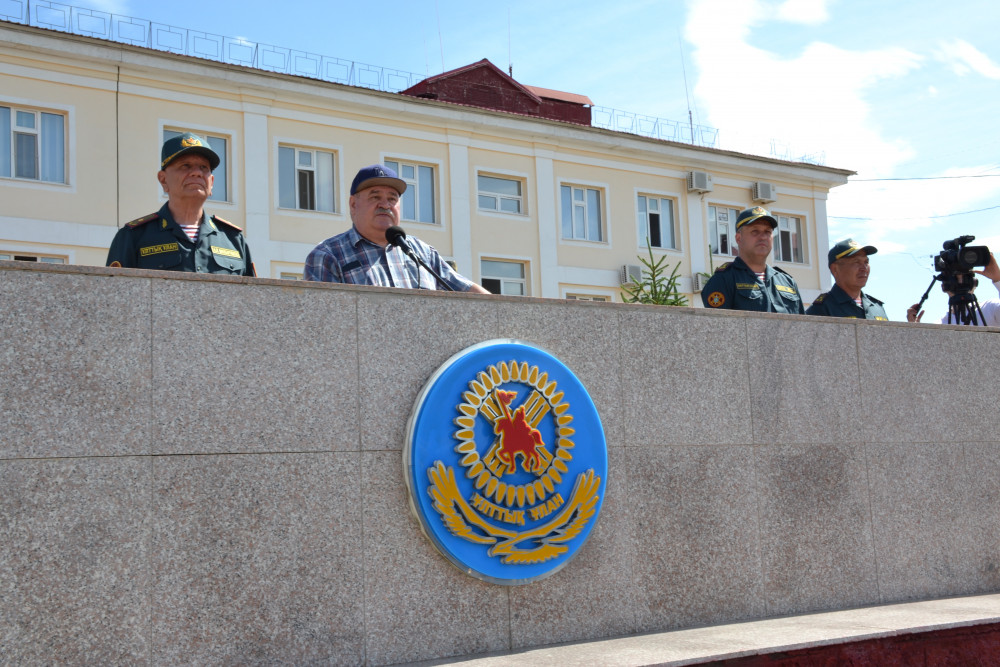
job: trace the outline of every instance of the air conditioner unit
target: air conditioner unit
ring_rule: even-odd
[[[766,182],[754,182],[752,186],[752,198],[754,202],[768,203],[776,201],[776,189],[774,185]]]
[[[703,193],[713,191],[712,175],[706,172],[690,171],[687,177],[687,187],[689,192],[696,192]]]
[[[636,265],[622,265],[620,269],[620,284],[636,284],[642,282],[642,271],[640,266]]]
[[[709,276],[701,273],[695,273],[692,278],[693,292],[701,292],[705,285],[709,281]]]

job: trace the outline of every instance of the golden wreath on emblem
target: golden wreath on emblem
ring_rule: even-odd
[[[459,405],[454,438],[460,442],[453,448],[460,457],[459,464],[476,489],[471,498],[463,498],[455,481],[455,470],[439,461],[428,470],[434,506],[450,533],[471,542],[490,546],[489,556],[501,556],[504,564],[538,563],[557,557],[569,549],[564,544],[577,536],[594,515],[602,481],[592,470],[579,474],[568,502],[554,488],[569,471],[573,447],[570,407],[553,381],[537,367],[513,360],[489,366],[471,381]],[[475,423],[481,416],[491,424],[495,437],[482,457],[475,436]],[[553,417],[555,440],[553,451],[537,427],[550,411]],[[521,484],[504,482],[504,478],[517,472],[519,467],[535,479]],[[552,516],[550,520],[531,529],[519,531],[515,527],[525,525],[527,517],[533,522]],[[527,396],[518,403],[520,392],[499,388],[511,384],[525,385]]]
[[[725,297],[722,293],[717,291],[712,293],[708,296],[707,301],[708,305],[714,308],[721,307],[725,302]]]
[[[191,137],[187,137],[182,139],[181,144],[182,146],[187,147],[198,146],[202,146],[201,142],[197,138]]]

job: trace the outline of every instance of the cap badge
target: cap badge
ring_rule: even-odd
[[[186,148],[191,147],[198,146],[202,146],[200,140],[195,137],[186,137],[181,140],[181,145]]]

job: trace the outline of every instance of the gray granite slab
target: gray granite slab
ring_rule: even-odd
[[[206,281],[159,280],[153,285],[153,405],[154,453],[203,453],[358,450],[359,441],[356,307],[354,293],[328,289],[310,289],[290,284],[270,286],[233,285]]]
[[[965,472],[967,476],[970,517],[975,532],[973,538],[974,548],[971,566],[975,574],[975,580],[983,592],[1000,590],[1000,441],[968,443],[964,445]]]
[[[149,280],[87,275],[35,273],[27,271],[0,271],[0,340],[5,341],[0,352],[0,447],[0,458],[143,454],[149,452],[150,376],[150,287]]]
[[[548,303],[514,303],[506,300],[499,305],[499,337],[519,339],[544,349],[564,363],[583,384],[598,410],[608,443],[623,444],[621,364],[621,350],[618,342],[620,309],[605,308],[593,303],[554,302]]]
[[[435,657],[482,653],[510,649],[509,590],[504,586],[482,582],[453,566],[421,532],[417,519],[411,513],[403,477],[403,465],[400,451],[363,452],[362,465],[364,520],[362,549],[365,571],[365,620],[368,664],[384,665]]]
[[[0,665],[69,664],[148,664],[151,657],[150,644],[149,516],[150,460],[146,457],[0,461]]]
[[[153,664],[360,664],[364,662],[363,575],[358,549],[362,541],[361,511],[358,497],[359,453],[342,452],[317,454],[231,455],[155,457],[154,466],[152,552]]]
[[[760,617],[765,613],[758,518],[754,484],[753,448],[749,446],[679,447],[628,448],[626,461],[632,526],[633,569],[636,591],[636,610],[639,632],[649,632],[696,625],[737,621]]]
[[[628,634],[636,630],[635,599],[638,594],[632,575],[633,552],[629,516],[631,500],[628,493],[624,448],[619,447],[609,450],[609,473],[607,491],[598,521],[587,541],[573,559],[555,575],[529,585],[513,587],[510,591],[510,619],[513,649],[552,643]]]
[[[851,322],[834,322],[819,320],[747,318],[750,392],[746,398],[752,406],[754,443],[793,443],[860,442],[864,439],[855,330],[858,326]]]
[[[755,451],[757,493],[760,512],[761,548],[768,615],[779,615],[877,604],[879,599],[864,446],[857,444],[844,443],[824,445],[781,445],[757,447]]]
[[[973,502],[970,497],[969,478],[962,445],[917,443],[883,443],[868,445],[869,477],[871,488],[875,548],[878,561],[879,590],[883,601],[889,602],[981,592],[985,582],[976,557],[978,531],[972,516]]]
[[[996,399],[991,391],[967,390],[973,387],[995,387],[1000,376],[1000,336],[991,332],[939,327],[866,326],[858,328],[864,433],[867,440],[877,442],[910,442],[953,443],[996,440]]]
[[[362,448],[368,450],[403,449],[405,426],[419,392],[437,369],[453,355],[474,344],[497,338],[497,305],[489,298],[463,295],[456,298],[438,294],[425,295],[408,290],[397,293],[373,292],[359,295],[358,304],[360,391]]]
[[[625,441],[628,446],[650,447],[695,444],[738,444],[751,442],[752,435],[747,356],[746,318],[719,313],[696,312],[691,309],[649,306],[621,309],[622,388]]]

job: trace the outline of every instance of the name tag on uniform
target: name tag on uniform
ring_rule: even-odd
[[[774,285],[778,291],[790,294],[796,294],[795,289],[791,287],[783,285]]]
[[[759,287],[757,283],[736,283],[734,287],[738,290],[753,290]]]
[[[237,250],[233,249],[215,246],[209,246],[213,254],[239,259],[241,256]]]
[[[140,248],[140,256],[147,256],[178,251],[179,247],[177,243],[162,244]]]

